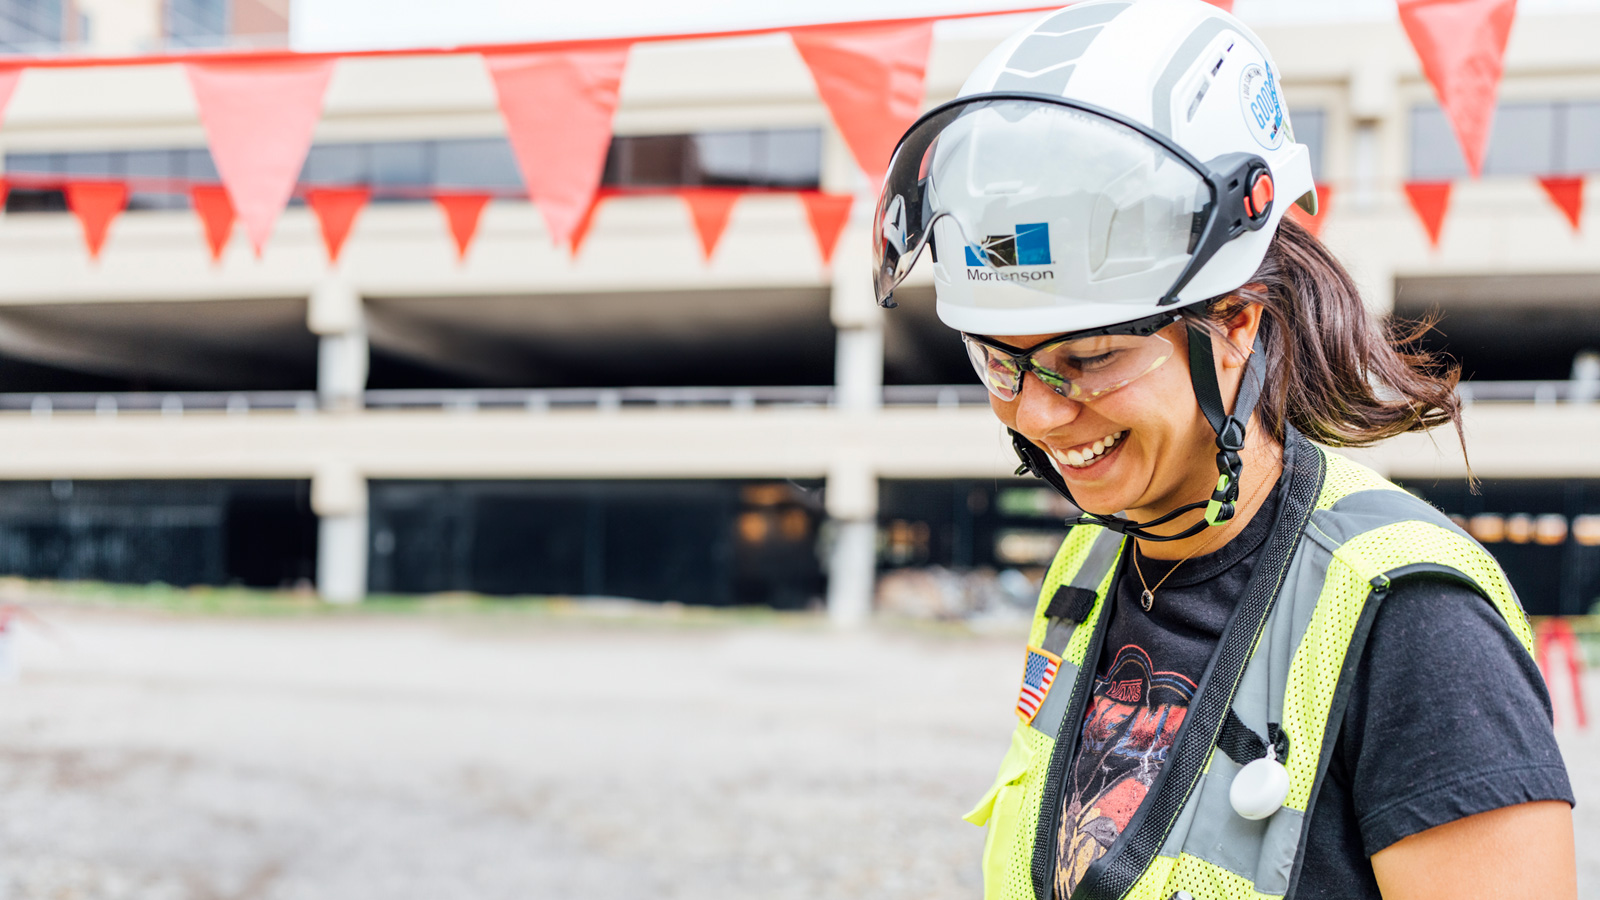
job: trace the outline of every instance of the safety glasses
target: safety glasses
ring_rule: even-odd
[[[1160,367],[1174,354],[1173,344],[1156,332],[1180,319],[1176,314],[1166,313],[1129,323],[1054,337],[1027,348],[1014,348],[982,335],[961,334],[970,360],[987,390],[1001,401],[1011,402],[1021,393],[1023,377],[1030,371],[1060,396],[1081,401],[1093,400],[1112,393]]]
[[[1194,274],[1231,238],[1266,225],[1272,203],[1272,179],[1265,161],[1253,154],[1233,153],[1202,163],[1161,133],[1107,110],[1045,94],[997,92],[961,99],[930,110],[906,133],[892,158],[875,216],[876,298],[885,307],[927,245],[955,277],[976,283],[1002,281],[1071,300],[1093,303],[1173,303]]]

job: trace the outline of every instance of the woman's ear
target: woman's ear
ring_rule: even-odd
[[[1223,368],[1241,368],[1247,363],[1264,315],[1264,304],[1248,301],[1243,303],[1225,320],[1219,323],[1225,333],[1227,339],[1219,360]],[[1243,290],[1259,293],[1265,290],[1264,285],[1245,285]]]

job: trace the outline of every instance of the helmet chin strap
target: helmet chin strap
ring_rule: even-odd
[[[1147,541],[1160,542],[1184,539],[1231,520],[1235,514],[1243,465],[1239,452],[1244,448],[1247,424],[1261,395],[1264,341],[1259,328],[1246,366],[1232,414],[1228,413],[1222,399],[1209,331],[1190,323],[1188,331],[1191,380],[1200,409],[1216,434],[1218,482],[1209,500],[1183,505],[1151,521],[1139,523],[1120,517],[1086,513],[1069,524],[1094,524]],[[1012,429],[1012,441],[1021,463],[1015,474],[1031,473],[1049,483],[1056,491],[1078,506],[1064,480],[1044,450]],[[1204,510],[1202,520],[1174,535],[1157,535],[1148,531],[1194,510]]]

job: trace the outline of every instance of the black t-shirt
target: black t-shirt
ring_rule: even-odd
[[[1470,588],[1437,577],[1419,576],[1397,580],[1377,613],[1354,679],[1332,759],[1310,815],[1306,855],[1294,895],[1299,898],[1381,898],[1368,857],[1404,837],[1476,813],[1536,800],[1575,802],[1552,730],[1550,701],[1538,669],[1494,607]],[[1149,613],[1139,605],[1143,586],[1129,558],[1117,580],[1111,613],[1076,755],[1068,770],[1057,849],[1056,897],[1067,898],[1089,865],[1111,848],[1152,786],[1237,601],[1242,596],[1276,517],[1282,481],[1246,527],[1223,548],[1180,564],[1139,556],[1138,567],[1155,594]]]

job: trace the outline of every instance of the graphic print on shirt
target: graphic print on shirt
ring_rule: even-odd
[[[1105,855],[1139,808],[1165,761],[1194,694],[1197,684],[1179,673],[1156,671],[1150,657],[1142,647],[1130,644],[1121,648],[1104,675],[1096,677],[1085,714],[1080,744],[1063,800],[1064,807],[1058,832],[1056,898],[1068,898],[1092,863]]]

